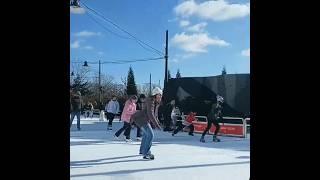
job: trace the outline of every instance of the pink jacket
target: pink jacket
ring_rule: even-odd
[[[126,122],[130,123],[130,121],[131,115],[135,113],[136,111],[136,104],[132,102],[129,100],[128,99],[125,103],[125,105],[122,112],[121,119],[122,120]]]

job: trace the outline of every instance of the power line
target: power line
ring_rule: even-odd
[[[88,16],[96,23],[109,32],[121,38],[126,39],[136,40],[137,43],[143,48],[148,51],[153,52],[155,52],[149,49],[148,49],[141,44],[140,42],[135,39],[134,39],[127,37],[122,36],[110,30],[96,20],[91,16],[88,14],[90,13],[86,14]],[[162,54],[156,53],[160,55]]]
[[[135,39],[137,43],[138,42],[141,46],[141,43],[145,45],[154,50],[157,54],[162,55],[164,55],[164,53],[156,49],[144,42],[140,40],[136,37],[127,31],[121,28],[121,27],[114,23],[110,20],[104,17],[104,16],[97,12],[93,9],[87,6],[85,3],[81,2],[81,4],[83,4],[86,8],[94,13],[106,21],[110,23],[116,27],[129,35]]]
[[[95,19],[93,19],[95,18],[89,15],[91,14],[88,13],[84,13],[90,18],[97,24],[110,33],[114,34],[114,35],[124,39],[131,39],[133,38],[126,37],[118,34],[105,27],[105,26],[100,23]]]
[[[136,41],[141,47],[150,52],[155,52],[151,50],[146,48],[138,41]],[[163,54],[156,52],[158,55],[163,55]]]
[[[101,64],[123,64],[135,62],[151,61],[152,61],[164,59],[164,57],[160,57],[156,58],[151,58],[139,59],[125,60],[121,60],[105,61],[101,62]],[[71,63],[82,63],[85,61],[71,61]],[[88,63],[93,64],[99,64],[99,62],[93,62],[87,61]]]
[[[85,7],[97,15],[104,20],[110,23],[119,29],[128,34],[135,39],[137,43],[143,48],[149,51],[151,50],[145,48],[141,43],[142,43],[154,50],[156,51],[152,51],[150,52],[155,52],[159,55],[163,55],[164,54],[160,51],[152,47],[146,43],[140,40],[127,31],[123,29],[119,26],[106,18],[102,15],[91,8],[90,8],[83,3],[82,3]]]
[[[134,62],[150,61],[158,60],[163,59],[165,59],[161,57],[161,58],[146,59],[136,60],[122,61],[114,61],[106,62],[102,62],[102,64],[106,63],[117,64],[122,64]]]

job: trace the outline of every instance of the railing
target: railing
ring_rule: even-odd
[[[222,122],[219,123],[220,127],[219,135],[230,136],[243,137],[243,138],[247,137],[247,126],[248,128],[247,121],[249,119],[244,119],[240,117],[223,117],[223,118]],[[206,116],[194,116],[198,119],[195,121],[193,121],[194,128],[194,132],[197,133],[204,133],[202,132],[206,129],[208,120]],[[215,130],[215,126],[212,126],[208,132],[208,134],[213,134]],[[182,120],[177,120],[179,121],[183,121],[186,117],[186,115],[184,115],[180,117],[182,117]]]

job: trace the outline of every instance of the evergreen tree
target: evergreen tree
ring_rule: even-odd
[[[137,88],[134,77],[134,73],[131,67],[130,67],[128,72],[127,81],[127,87],[126,89],[127,95],[135,95],[139,94],[137,92]]]
[[[179,69],[177,71],[176,78],[181,78],[181,75]]]
[[[79,74],[78,74],[74,80],[73,85],[72,83],[71,88],[75,91],[80,91],[81,95],[84,96],[89,95],[91,94],[90,87],[88,81],[84,81]]]
[[[224,66],[222,71],[222,75],[226,75],[227,74],[225,66]]]

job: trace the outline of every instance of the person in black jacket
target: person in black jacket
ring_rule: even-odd
[[[89,103],[88,101],[87,104],[86,102],[83,108],[84,110],[84,117],[87,118],[89,117],[90,110]]]
[[[140,94],[139,98],[137,102],[137,110],[142,110],[146,109],[146,105],[145,100],[146,102],[146,98],[145,94]],[[141,131],[140,127],[137,126],[137,133],[136,140],[140,141],[142,140]]]
[[[207,116],[208,122],[207,127],[203,133],[202,134],[201,139],[200,137],[200,142],[205,142],[204,137],[207,132],[208,132],[212,125],[213,124],[214,124],[216,128],[213,137],[213,141],[216,142],[220,142],[220,139],[216,137],[220,129],[219,121],[223,120],[222,119],[222,114],[223,104],[224,100],[222,96],[217,95],[217,103],[212,105],[212,107],[208,115]]]

